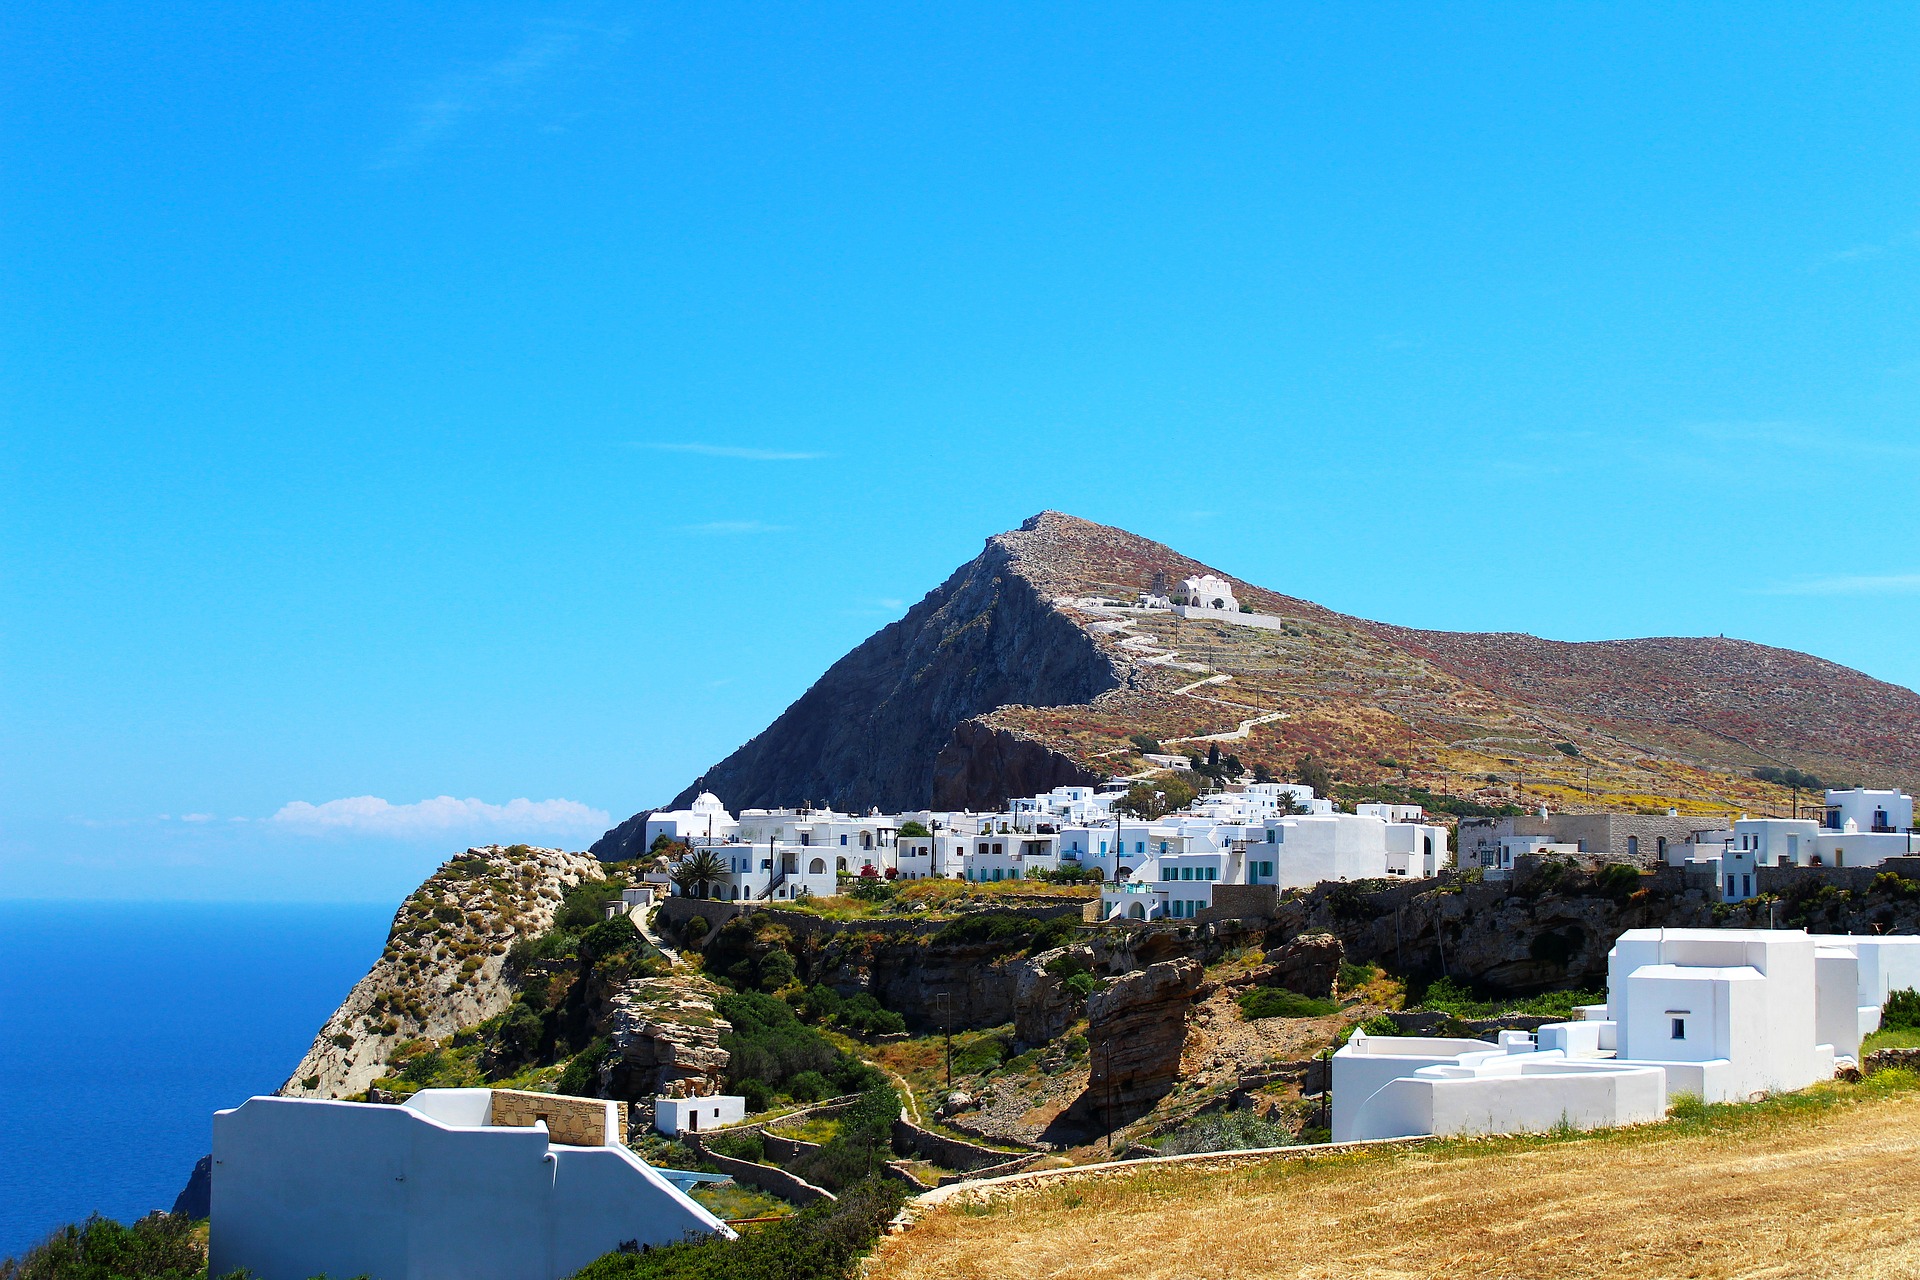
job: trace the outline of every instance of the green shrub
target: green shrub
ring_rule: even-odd
[[[720,1155],[735,1159],[762,1163],[766,1160],[764,1136],[759,1130],[746,1129],[736,1132],[728,1132],[709,1136],[705,1141],[708,1148]]]
[[[949,922],[934,934],[932,941],[935,945],[1003,944],[1008,951],[1024,943],[1035,934],[1035,924],[1029,917],[1011,911],[989,911],[965,915]]]
[[[820,1033],[802,1024],[784,1001],[755,991],[721,996],[716,1002],[716,1011],[732,1025],[732,1031],[721,1037],[720,1046],[729,1052],[728,1076],[734,1082],[754,1078],[777,1090],[803,1071],[824,1074],[833,1070],[842,1056],[838,1049]]]
[[[765,1111],[771,1106],[774,1092],[763,1081],[749,1077],[734,1082],[733,1088],[744,1100],[747,1111],[755,1113]]]
[[[837,1192],[877,1173],[891,1156],[892,1127],[900,1114],[899,1098],[890,1084],[883,1080],[864,1091],[856,1102],[839,1115],[835,1135],[816,1150],[805,1153],[788,1165],[791,1172],[815,1184]]]
[[[686,939],[690,942],[696,942],[705,937],[710,930],[711,926],[704,916],[696,915],[688,919],[682,931]]]
[[[928,827],[916,820],[909,820],[898,829],[898,836],[906,838],[921,838],[928,837],[932,834]]]
[[[1338,976],[1338,988],[1343,991],[1365,986],[1372,982],[1379,974],[1379,968],[1371,963],[1359,964],[1343,961],[1340,966]]]
[[[1166,1137],[1158,1144],[1161,1155],[1174,1155],[1295,1145],[1297,1141],[1293,1131],[1281,1124],[1261,1118],[1252,1111],[1219,1111],[1198,1117]]]
[[[598,1071],[612,1053],[607,1038],[601,1037],[590,1042],[588,1046],[571,1059],[553,1087],[557,1093],[578,1096],[593,1096],[598,1083]]]
[[[1324,1016],[1338,1011],[1339,1004],[1332,1000],[1309,997],[1281,988],[1257,987],[1243,993],[1238,999],[1244,1020],[1254,1020],[1272,1017],[1305,1017]]]
[[[60,1228],[21,1257],[0,1261],[0,1280],[206,1280],[206,1251],[195,1236],[195,1221],[183,1214],[155,1212],[139,1219],[130,1227],[95,1214],[83,1223]]]
[[[796,1074],[787,1081],[786,1088],[789,1095],[798,1101],[811,1102],[832,1096],[829,1083],[823,1074],[817,1071],[808,1070]]]
[[[872,1246],[901,1207],[906,1189],[888,1178],[871,1178],[845,1189],[837,1201],[821,1201],[781,1221],[753,1229],[732,1241],[714,1237],[645,1252],[607,1254],[576,1273],[572,1280],[846,1280],[854,1275],[858,1257]]]
[[[1641,877],[1639,872],[1634,866],[1624,863],[1607,863],[1595,873],[1594,881],[1596,889],[1601,893],[1616,897],[1625,897],[1638,889]]]
[[[1882,1008],[1881,1029],[1889,1030],[1902,1029],[1920,1029],[1920,993],[1912,989],[1902,989],[1891,992]]]
[[[978,1037],[955,1049],[953,1057],[953,1068],[956,1074],[971,1075],[990,1070],[999,1066],[1012,1055],[1011,1037],[1001,1034],[991,1034]]]

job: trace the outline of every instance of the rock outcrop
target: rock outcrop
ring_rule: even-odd
[[[1188,1030],[1187,1015],[1202,981],[1202,967],[1196,959],[1185,958],[1156,964],[1116,979],[1088,1000],[1090,1074],[1086,1097],[1095,1108],[1110,1109],[1116,1119],[1140,1113],[1166,1094],[1176,1080]]]
[[[281,1091],[284,1096],[336,1098],[363,1092],[380,1076],[393,1049],[410,1038],[440,1039],[504,1011],[514,995],[501,973],[510,944],[546,932],[566,890],[601,873],[600,863],[589,854],[523,846],[474,846],[442,866],[400,906],[380,957],[327,1021]]]
[[[1017,963],[1013,970],[1014,1035],[1017,1049],[1022,1051],[1044,1045],[1062,1035],[1081,1012],[1084,1000],[1066,987],[1062,961],[1074,961],[1090,972],[1095,961],[1093,948],[1075,945],[1056,949]]]
[[[1340,939],[1330,933],[1313,933],[1298,936],[1265,953],[1264,959],[1268,969],[1261,979],[1264,985],[1282,987],[1303,995],[1324,998],[1333,995],[1344,953]]]
[[[615,1097],[693,1096],[721,1092],[730,1055],[718,1042],[732,1027],[715,1013],[714,1000],[720,991],[711,982],[686,972],[670,977],[629,981],[611,1000],[605,1030],[615,1057],[607,1065],[606,1093]]]

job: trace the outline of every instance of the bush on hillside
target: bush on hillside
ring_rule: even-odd
[[[1900,989],[1890,993],[1882,1009],[1881,1028],[1886,1030],[1905,1029],[1920,1029],[1920,993],[1912,989]]]
[[[1214,1112],[1196,1118],[1159,1142],[1160,1155],[1175,1155],[1296,1145],[1297,1140],[1292,1130],[1281,1124],[1262,1118],[1251,1110]]]
[[[776,1223],[754,1228],[732,1241],[714,1237],[639,1253],[607,1254],[576,1273],[572,1280],[847,1280],[854,1275],[859,1256],[872,1247],[904,1202],[905,1188],[886,1178],[872,1178],[849,1188],[835,1201],[822,1201]]]
[[[892,1126],[901,1113],[898,1096],[891,1085],[882,1080],[863,1091],[859,1099],[839,1115],[835,1135],[816,1150],[806,1152],[787,1166],[790,1172],[828,1190],[840,1191],[880,1172],[892,1153]]]
[[[1337,1001],[1304,996],[1283,988],[1257,987],[1243,993],[1237,1000],[1244,1020],[1254,1020],[1273,1017],[1310,1017],[1323,1016],[1337,1012],[1339,1008]]]
[[[142,1217],[130,1226],[96,1215],[77,1225],[63,1226],[21,1257],[0,1261],[0,1280],[206,1280],[206,1250],[196,1233],[194,1220],[183,1214],[155,1212]]]

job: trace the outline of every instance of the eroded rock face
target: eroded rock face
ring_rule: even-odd
[[[1166,1093],[1178,1077],[1180,1060],[1187,1036],[1187,1013],[1202,982],[1202,966],[1191,958],[1159,963],[1119,978],[1088,999],[1090,1074],[1087,1096],[1096,1106],[1110,1106],[1121,1115],[1146,1108]]]
[[[656,1096],[689,1096],[720,1092],[730,1055],[718,1043],[732,1026],[715,1012],[714,999],[719,990],[707,981],[687,975],[629,981],[610,1000],[605,1032],[617,1056],[607,1083],[614,1096],[640,1098]]]
[[[1082,1004],[1081,998],[1064,987],[1064,978],[1048,971],[1070,956],[1091,970],[1096,959],[1092,947],[1070,946],[1056,949],[1022,961],[1014,967],[1014,1023],[1016,1047],[1021,1051],[1043,1045],[1063,1035],[1078,1015]]]
[[[510,944],[546,932],[567,888],[602,875],[600,863],[590,854],[519,846],[480,846],[448,861],[399,908],[381,956],[327,1021],[281,1091],[283,1096],[337,1098],[362,1092],[383,1073],[392,1050],[409,1038],[439,1039],[505,1011],[514,994],[501,972]]]
[[[1298,936],[1265,954],[1264,959],[1269,968],[1262,980],[1264,985],[1282,987],[1306,996],[1326,998],[1333,994],[1344,952],[1340,939],[1330,933],[1312,933]]]

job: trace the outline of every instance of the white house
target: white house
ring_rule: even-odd
[[[1173,590],[1172,603],[1177,606],[1224,611],[1238,612],[1240,607],[1230,583],[1214,575],[1206,574],[1184,579]]]
[[[675,1138],[684,1132],[703,1132],[744,1120],[746,1112],[744,1097],[732,1095],[710,1095],[684,1098],[661,1096],[654,1099],[655,1128],[661,1133]]]
[[[562,1145],[540,1119],[525,1126],[495,1124],[490,1089],[424,1090],[400,1106],[258,1096],[213,1118],[210,1272],[223,1275],[242,1268],[263,1280],[303,1280],[316,1275],[371,1276],[386,1280],[557,1280],[628,1242],[658,1246],[701,1235],[733,1235],[728,1227],[619,1143],[615,1103],[604,1103],[605,1122],[597,1145]],[[587,1101],[556,1098],[555,1106]]]
[[[1837,1061],[1854,1059],[1862,1036],[1873,1029],[1888,992],[1920,979],[1920,939],[1832,937],[1782,930],[1641,929],[1623,933],[1609,955],[1608,1002],[1579,1022],[1544,1025],[1534,1038],[1523,1032],[1502,1032],[1498,1045],[1440,1038],[1354,1036],[1333,1061],[1333,1136],[1336,1141],[1433,1133],[1496,1133],[1545,1128],[1564,1120],[1578,1128],[1663,1119],[1668,1098],[1684,1093],[1712,1102],[1744,1100],[1761,1092],[1795,1091],[1832,1075]]]
[[[1419,822],[1392,822],[1381,816],[1317,811],[1322,802],[1314,801],[1315,813],[1232,822],[1186,814],[1170,815],[1135,832],[1123,825],[1088,834],[1099,857],[1106,859],[1108,842],[1117,843],[1113,881],[1103,890],[1101,914],[1108,919],[1188,919],[1213,906],[1213,885],[1275,885],[1282,888],[1308,887],[1325,881],[1432,877],[1447,865],[1446,828]],[[1063,858],[1073,857],[1072,846],[1079,834],[1071,829],[1063,832]]]
[[[739,824],[716,796],[709,792],[702,792],[687,809],[655,812],[647,818],[643,840],[649,849],[660,836],[683,842],[723,839],[739,831]]]

